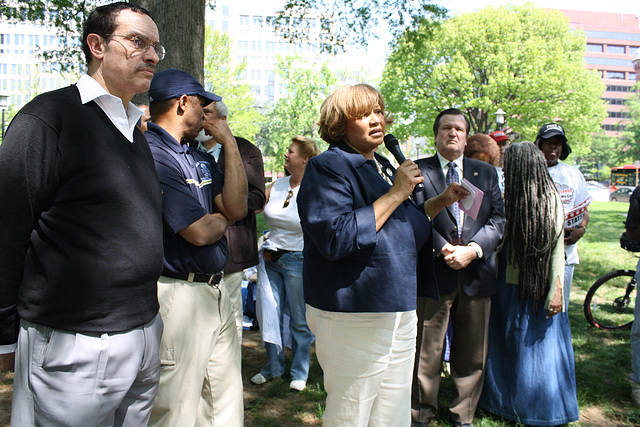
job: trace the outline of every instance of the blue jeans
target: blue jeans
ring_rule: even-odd
[[[637,383],[640,383],[640,309],[639,296],[637,293],[636,298],[634,314],[634,319],[631,331],[630,344],[631,342],[632,374],[631,379]],[[635,277],[637,281],[640,280],[640,260],[639,260],[636,271]]]
[[[310,362],[310,347],[314,337],[307,325],[302,273],[303,257],[301,251],[284,253],[275,263],[265,259],[265,267],[279,312],[281,336],[283,332],[283,317],[285,309],[291,318],[289,326],[291,334],[292,352],[291,380],[307,380]],[[285,366],[284,351],[278,353],[275,344],[265,343],[267,363],[260,372],[265,378],[273,378],[282,376]],[[285,342],[283,337],[283,348]]]

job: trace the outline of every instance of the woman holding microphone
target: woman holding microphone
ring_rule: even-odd
[[[298,198],[298,206],[304,237],[304,284],[308,323],[316,338],[316,354],[323,370],[327,401],[323,419],[323,426],[407,426],[411,424],[410,409],[411,385],[417,325],[416,296],[437,296],[433,271],[430,217],[469,193],[456,184],[452,184],[440,195],[419,206],[408,200],[416,184],[423,181],[418,167],[408,159],[395,171],[388,160],[376,153],[384,138],[386,125],[393,121],[386,112],[382,93],[365,83],[339,88],[323,102],[319,124],[321,137],[331,145],[327,151],[309,160]]]

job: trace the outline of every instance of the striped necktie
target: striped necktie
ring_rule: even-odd
[[[462,213],[460,209],[457,201],[452,204],[452,209],[456,220],[457,228],[458,243],[462,242],[461,241],[462,223]],[[459,183],[459,175],[456,169],[456,164],[451,161],[448,165],[449,168],[446,177],[446,184],[448,185],[452,183],[452,182]]]

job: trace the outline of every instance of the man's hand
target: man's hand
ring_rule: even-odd
[[[226,120],[214,118],[210,117],[213,115],[205,115],[203,125],[206,135],[213,137],[216,141],[224,147],[228,144],[232,143],[236,143],[235,139],[230,129]]]
[[[457,245],[459,246],[453,246],[453,251],[444,257],[445,263],[454,270],[458,270],[466,268],[473,260],[477,258],[477,254],[475,248],[468,246]]]
[[[564,240],[565,246],[574,244],[584,235],[585,231],[584,226],[579,228],[564,228]]]
[[[0,355],[0,371],[4,372],[13,371],[14,371],[15,359],[15,353],[11,352],[13,353],[1,354]]]

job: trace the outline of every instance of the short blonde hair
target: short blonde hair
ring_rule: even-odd
[[[347,122],[370,112],[374,106],[379,105],[384,115],[386,124],[392,124],[393,118],[385,112],[384,98],[380,91],[369,85],[364,83],[360,83],[355,85],[348,85],[338,89],[331,94],[323,103],[320,110],[320,119],[318,123],[320,136],[325,141],[331,144],[342,140],[345,134]]]
[[[303,136],[296,136],[292,138],[292,143],[296,143],[298,147],[298,154],[302,157],[307,159],[315,156],[320,154],[321,152],[315,141],[313,139]]]

